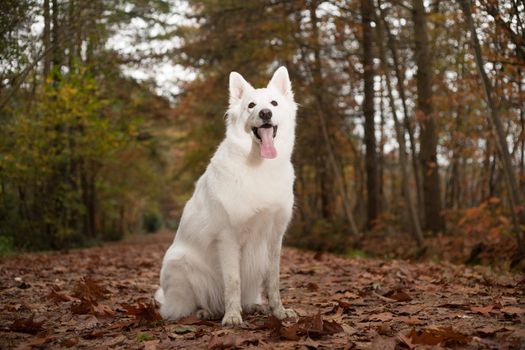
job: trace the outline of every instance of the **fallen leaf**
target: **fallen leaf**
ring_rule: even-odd
[[[81,299],[79,303],[73,303],[71,306],[71,310],[73,314],[95,314],[94,303],[93,301],[86,299]]]
[[[61,345],[67,347],[65,348],[70,348],[77,345],[80,340],[79,338],[74,336],[72,337],[66,338],[61,341],[60,344]]]
[[[396,308],[396,312],[400,315],[413,315],[418,313],[424,309],[426,307],[422,305],[417,304],[419,305],[404,305],[398,308]]]
[[[420,330],[412,329],[405,337],[404,335],[399,337],[401,341],[411,348],[412,348],[416,345],[436,345],[440,344],[446,346],[466,345],[471,341],[471,337],[459,332],[448,326],[440,326],[438,327],[430,327]]]
[[[172,332],[178,334],[184,334],[194,332],[198,330],[198,328],[193,326],[185,325],[180,325],[182,326],[178,326],[171,329]]]
[[[35,334],[43,330],[44,321],[34,321],[34,315],[29,316],[31,317],[25,318],[19,318],[14,321],[9,327],[11,331],[31,334]]]
[[[317,349],[320,345],[320,343],[308,337],[307,338],[298,342],[297,345],[300,346],[306,347],[308,349]]]
[[[403,291],[398,289],[399,290],[392,290],[384,294],[383,295],[383,296],[396,301],[400,302],[404,302],[411,301],[412,299],[407,293]]]
[[[219,349],[238,348],[245,345],[258,345],[259,339],[253,335],[238,335],[229,333],[224,336],[220,336],[216,334],[212,336],[206,348],[210,350]]]
[[[525,309],[518,307],[508,306],[500,309],[500,311],[506,314],[511,315],[518,315],[523,314],[525,313]]]
[[[489,316],[490,312],[493,310],[494,306],[492,305],[487,305],[489,306],[482,307],[478,307],[474,306],[469,309],[472,311],[472,312],[481,314],[485,316]]]
[[[389,321],[393,319],[393,317],[392,313],[388,312],[384,312],[382,313],[376,314],[369,317],[369,320],[372,321],[376,321],[385,322]]]
[[[476,333],[481,337],[485,338],[486,337],[491,337],[495,335],[496,333],[501,332],[508,331],[508,329],[504,327],[490,326],[483,326],[485,327],[478,328],[476,329]]]
[[[212,326],[216,325],[212,322],[207,320],[202,320],[198,318],[194,313],[190,315],[182,318],[177,321],[178,324],[187,325],[199,325]]]
[[[94,280],[88,277],[85,277],[80,281],[76,284],[73,295],[74,296],[80,299],[84,299],[88,300],[93,301],[104,299],[109,290],[100,285]]]
[[[104,304],[99,304],[101,303],[94,305],[93,310],[94,308],[94,314],[100,317],[112,317],[115,313],[113,309],[109,306]]]
[[[296,323],[290,326],[284,326],[280,328],[279,333],[281,339],[295,341],[299,340],[302,337],[297,333],[301,331],[300,326],[300,325]]]
[[[155,302],[152,299],[149,303],[145,303],[139,302],[135,305],[130,305],[124,306],[127,315],[131,315],[135,317],[135,318],[139,323],[146,322],[152,322],[161,320],[162,318],[158,312]]]
[[[310,292],[315,292],[319,290],[319,287],[317,283],[310,282],[306,285],[306,289]]]
[[[426,323],[416,317],[405,317],[401,316],[403,317],[398,317],[394,320],[402,322],[408,325],[422,325]]]
[[[344,330],[342,326],[338,323],[335,321],[327,321],[323,320],[323,330],[324,334],[329,335],[335,334],[337,333],[344,332]]]
[[[28,343],[23,344],[23,346],[27,346],[31,348],[36,347],[42,347],[43,345],[48,343],[54,340],[55,338],[54,336],[46,334],[41,334],[37,336],[30,339]]]
[[[345,313],[349,312],[352,308],[352,304],[348,302],[343,301],[339,300],[341,301],[338,301],[338,306],[343,309],[344,314]]]
[[[352,327],[345,323],[344,322],[341,326],[345,334],[349,336],[356,334],[358,331],[357,329]]]
[[[393,338],[389,337],[377,336],[372,341],[371,346],[370,344],[370,349],[393,350],[396,348],[396,340]]]
[[[334,320],[330,321],[323,320],[321,314],[317,313],[316,315],[310,316],[300,317],[296,323],[289,325],[288,324],[284,325],[281,321],[273,316],[269,316],[263,326],[258,329],[268,329],[272,331],[272,336],[286,340],[291,340],[296,341],[305,335],[311,338],[316,339],[327,335],[331,335],[340,332],[344,332],[344,328]]]
[[[50,293],[46,297],[56,302],[66,302],[73,301],[77,300],[77,299],[68,295],[61,293],[58,292],[52,289]]]
[[[144,348],[144,350],[154,350],[158,349],[158,345],[160,344],[160,340],[156,339],[154,340],[148,340],[143,342]]]
[[[79,338],[75,336],[71,337],[70,337],[63,339],[60,343],[61,345],[65,347],[71,347],[76,346],[79,342]]]

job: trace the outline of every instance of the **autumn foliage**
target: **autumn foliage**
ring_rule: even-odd
[[[263,86],[277,65],[287,65],[299,107],[296,144],[294,153],[296,213],[287,238],[289,244],[324,251],[410,257],[445,258],[450,250],[439,248],[445,243],[456,246],[456,262],[499,262],[506,266],[520,266],[524,247],[525,120],[523,106],[523,68],[525,61],[522,36],[525,10],[519,1],[465,0],[455,2],[408,0],[233,2],[201,1],[127,0],[115,5],[106,1],[44,0],[40,1],[8,1],[2,14],[6,27],[0,54],[2,64],[0,99],[0,251],[67,248],[123,238],[127,233],[156,230],[163,226],[174,228],[194,185],[223,136],[229,72],[238,71],[256,86]],[[170,92],[153,82],[137,78],[136,72],[150,72],[167,63],[177,67],[178,77],[169,78]],[[399,247],[381,246],[380,242],[402,242]]]

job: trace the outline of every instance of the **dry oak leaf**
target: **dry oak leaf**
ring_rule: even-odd
[[[315,292],[319,290],[319,286],[318,284],[313,282],[309,282],[306,286],[306,289],[310,292]]]
[[[202,320],[198,318],[194,313],[190,315],[182,318],[177,321],[178,324],[185,325],[196,325],[213,326],[216,324],[212,322],[207,320]]]
[[[509,329],[502,327],[486,326],[482,326],[484,327],[478,328],[476,330],[476,334],[483,338],[490,337],[494,336],[496,333],[501,332],[509,331]]]
[[[94,301],[87,299],[82,298],[79,303],[75,303],[71,305],[71,309],[72,313],[77,314],[88,314],[95,315],[99,317],[112,317],[114,314],[114,310],[110,306],[98,303]]]
[[[484,307],[480,307],[474,306],[469,309],[472,311],[472,312],[481,314],[485,316],[489,316],[490,312],[494,309],[494,306],[493,305],[489,305]]]
[[[131,305],[123,306],[126,311],[126,314],[134,316],[139,323],[144,322],[153,322],[161,320],[162,318],[158,312],[156,305],[154,301],[150,300],[149,303],[145,303],[139,302],[135,305]]]
[[[383,295],[384,297],[400,302],[407,302],[412,300],[412,298],[405,292],[401,290],[397,289],[398,290],[391,290],[384,294]]]
[[[212,336],[207,346],[207,349],[212,350],[219,349],[238,348],[245,345],[259,345],[259,339],[253,335],[237,334],[233,334],[229,333],[224,336],[218,336],[216,333]]]
[[[437,327],[430,327],[419,330],[413,329],[406,335],[399,335],[397,338],[411,349],[417,345],[436,345],[440,344],[444,346],[466,345],[471,341],[471,337],[459,332],[448,326],[441,326]]]
[[[369,319],[371,321],[376,321],[385,322],[389,321],[393,319],[393,317],[392,313],[388,312],[384,312],[374,315],[370,316]]]
[[[426,323],[424,322],[417,317],[411,316],[413,317],[400,316],[402,317],[397,317],[396,320],[404,323],[408,325],[422,325]]]
[[[80,299],[84,299],[92,301],[103,300],[108,292],[106,288],[100,285],[94,280],[88,277],[85,277],[80,281],[76,284],[73,295],[74,296]]]
[[[31,334],[35,334],[43,330],[43,325],[45,321],[34,321],[34,314],[27,318],[19,318],[14,321],[9,327],[11,331]]]
[[[52,300],[56,302],[65,302],[74,301],[78,299],[63,293],[59,293],[59,292],[53,289],[52,289],[50,293],[47,296],[47,298]]]
[[[298,322],[290,325],[285,325],[278,319],[273,316],[269,316],[262,328],[263,329],[269,329],[272,331],[272,335],[283,339],[296,341],[306,335],[311,338],[316,339],[327,335],[331,335],[337,333],[344,332],[343,327],[335,321],[329,321],[323,320],[320,313],[317,314],[312,316],[301,317]]]

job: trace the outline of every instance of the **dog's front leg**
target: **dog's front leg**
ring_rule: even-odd
[[[284,230],[283,228],[283,233],[278,235],[270,245],[269,249],[270,263],[269,269],[265,281],[265,285],[268,296],[269,305],[273,315],[279,319],[284,319],[288,317],[296,318],[297,316],[295,312],[291,309],[285,309],[283,306],[280,294],[279,286],[280,272],[280,260],[282,240]]]
[[[238,244],[235,240],[229,238],[225,238],[219,242],[218,247],[224,287],[224,297],[225,313],[221,324],[228,326],[238,325],[242,324],[241,307],[241,293],[240,272],[240,268],[239,264],[240,260],[240,248]]]

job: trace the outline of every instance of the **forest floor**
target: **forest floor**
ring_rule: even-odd
[[[152,296],[157,286],[162,255],[172,240],[172,234],[164,232],[152,235],[136,236],[128,240],[99,247],[61,252],[28,254],[3,259],[0,263],[0,348],[79,348],[174,349],[202,348],[213,349],[234,348],[317,349],[412,349],[433,347],[479,349],[525,349],[525,279],[523,275],[496,271],[480,266],[469,267],[447,263],[413,263],[406,261],[355,258],[351,259],[288,248],[283,251],[281,275],[283,303],[297,311],[300,320],[279,321],[272,317],[259,314],[245,316],[245,322],[241,327],[223,328],[219,321],[199,321],[193,315],[178,322],[160,320]]]

